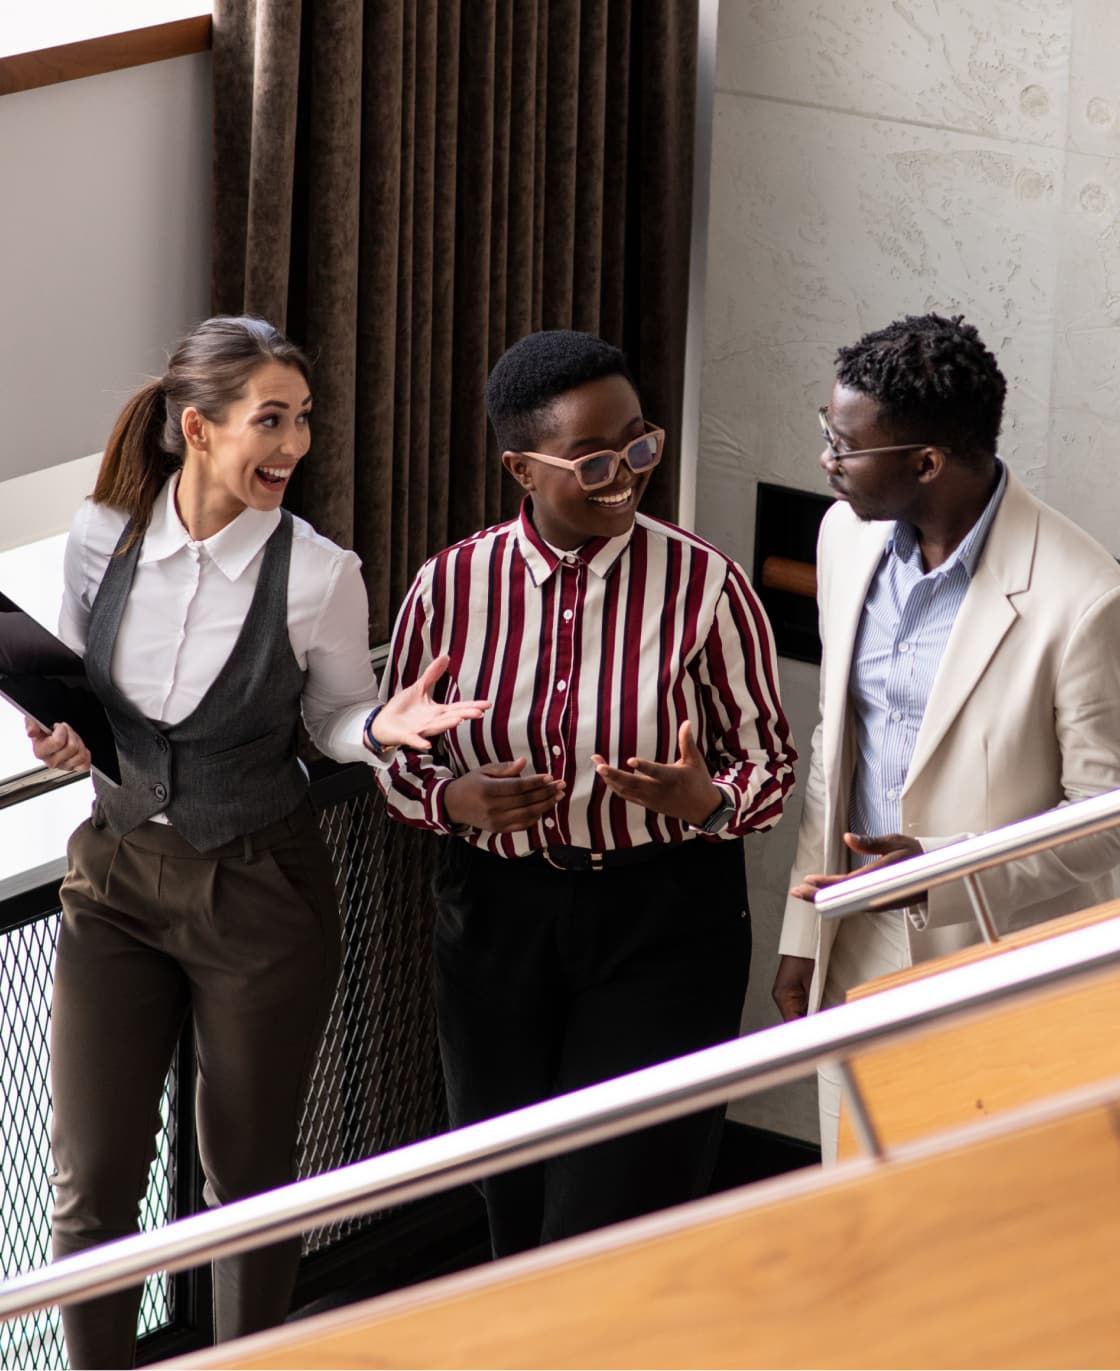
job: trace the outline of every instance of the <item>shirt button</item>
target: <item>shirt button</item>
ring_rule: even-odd
[[[544,820],[545,826],[546,826],[551,828],[555,826],[555,822],[553,818],[548,817]]]
[[[153,786],[153,794],[158,801],[162,802],[167,799],[168,792],[166,787],[162,783],[158,783]]]
[[[566,690],[566,680],[561,680],[557,682],[557,690],[562,692]]]
[[[157,749],[162,752],[166,752],[168,750],[169,744],[165,736],[161,735],[157,735],[156,742]]]
[[[898,644],[898,651],[901,653],[905,653],[909,651],[910,645],[907,641],[903,641]]]
[[[551,749],[552,756],[559,756],[561,753],[561,748],[557,745],[553,745]]]
[[[577,560],[576,555],[571,553],[566,554],[564,559],[567,564],[574,565]]]
[[[890,800],[895,800],[898,793],[896,789],[892,788],[886,792],[886,797]]]
[[[903,719],[902,711],[898,710],[893,710],[890,715],[891,720],[894,722],[899,722]]]
[[[573,611],[570,609],[568,609],[563,612],[563,616],[562,616],[565,621],[570,621],[573,617]]]

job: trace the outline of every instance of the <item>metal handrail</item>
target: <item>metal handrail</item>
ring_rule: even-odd
[[[796,1079],[822,1061],[843,1060],[854,1050],[1068,980],[1120,966],[1120,916],[839,1006],[825,1014],[800,1019],[556,1098],[244,1200],[60,1260],[53,1266],[0,1283],[0,1318],[12,1318],[52,1304],[82,1300],[126,1288],[154,1270],[174,1271],[292,1236],[310,1228],[361,1216],[580,1146],[587,1145]]]
[[[813,907],[825,919],[841,919],[860,912],[882,910],[921,896],[925,890],[964,878],[985,940],[995,941],[994,927],[987,905],[974,876],[981,871],[1120,825],[1120,788],[1077,801],[870,872],[853,874],[850,878],[817,892]]]
[[[75,772],[60,770],[43,765],[8,777],[0,781],[0,809],[25,802],[89,777],[89,770]]]

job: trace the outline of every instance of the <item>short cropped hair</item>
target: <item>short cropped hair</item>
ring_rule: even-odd
[[[836,358],[838,382],[872,397],[880,406],[881,424],[893,437],[941,446],[969,461],[982,461],[996,453],[1007,383],[991,351],[983,344],[974,326],[964,323],[962,315],[946,318],[933,313],[922,316],[906,316],[838,351]]]
[[[501,451],[531,450],[549,435],[549,408],[556,398],[586,383],[613,375],[620,375],[635,385],[622,351],[593,334],[568,330],[545,330],[528,335],[509,347],[492,368],[486,387],[486,406]]]

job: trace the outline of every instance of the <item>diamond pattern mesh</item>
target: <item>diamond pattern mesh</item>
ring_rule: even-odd
[[[319,820],[337,869],[343,930],[342,974],[312,1078],[300,1130],[300,1176],[319,1173],[442,1131],[446,1122],[430,977],[430,956],[424,874],[431,855],[431,837],[389,820],[379,795],[368,791],[322,809]],[[2,1205],[0,1272],[13,1275],[49,1262],[49,1024],[53,959],[58,913],[0,935],[0,1198]],[[0,1367],[17,1369],[67,1366],[57,1309],[0,1324]],[[164,1125],[141,1218],[146,1229],[174,1219],[175,1070],[171,1070],[163,1102]],[[174,1282],[157,1275],[146,1283],[139,1321],[140,1334],[168,1326],[174,1319]],[[304,1253],[317,1252],[381,1217],[375,1216],[318,1229],[304,1236]]]
[[[343,930],[342,974],[311,1081],[300,1132],[300,1177],[315,1174],[430,1136],[447,1127],[431,988],[430,954],[424,872],[433,839],[389,819],[379,794],[365,793],[324,810],[319,819],[338,873]],[[322,1228],[305,1235],[304,1252],[314,1252],[379,1219],[374,1215]]]
[[[49,1062],[49,1028],[53,957],[59,919],[56,914],[0,935],[0,1208],[0,1272],[16,1275],[49,1262],[50,1151]],[[53,1309],[0,1324],[0,1366],[14,1369],[65,1367],[67,1363],[58,1311]],[[174,1073],[166,1084],[162,1107],[163,1125],[140,1218],[143,1228],[154,1228],[168,1222],[174,1188],[172,1169]],[[173,1287],[166,1277],[157,1274],[145,1283],[138,1328],[142,1334],[166,1325],[173,1317]]]

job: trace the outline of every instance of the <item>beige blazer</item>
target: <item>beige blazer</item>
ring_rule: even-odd
[[[930,848],[1120,786],[1120,570],[1112,556],[1078,527],[1037,499],[1009,472],[1008,485],[936,674],[901,799],[902,830]],[[863,602],[892,525],[886,522],[862,523],[839,501],[822,522],[818,548],[818,593],[821,636],[820,721],[814,733],[792,885],[807,873],[846,870],[848,854],[842,840],[848,817],[854,748],[848,684]],[[1120,830],[1114,830],[983,874],[981,881],[1001,930],[1023,927],[1117,896]],[[912,963],[972,944],[980,937],[962,884],[956,882],[931,891],[925,928],[906,920]],[[819,918],[811,904],[788,899],[779,952],[816,959],[809,1009],[818,1008],[836,924]]]

